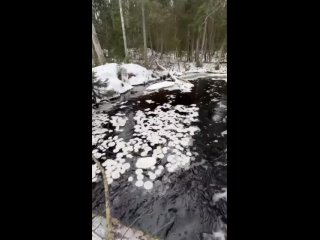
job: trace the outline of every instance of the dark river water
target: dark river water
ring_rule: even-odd
[[[166,172],[154,181],[154,187],[150,190],[135,186],[134,182],[128,181],[128,177],[132,176],[133,168],[126,172],[118,179],[109,185],[112,216],[120,220],[126,225],[134,227],[161,239],[176,240],[218,239],[215,233],[226,233],[227,225],[227,130],[227,82],[223,80],[199,79],[192,82],[194,86],[191,92],[183,93],[179,91],[170,91],[162,90],[146,95],[141,95],[140,87],[134,89],[122,97],[118,102],[125,102],[121,105],[106,103],[99,105],[99,113],[105,113],[111,116],[120,112],[128,118],[124,130],[116,135],[127,141],[133,138],[135,122],[133,118],[138,110],[142,111],[149,107],[151,111],[157,107],[169,102],[172,106],[181,105],[189,106],[194,103],[199,109],[198,122],[191,123],[201,130],[194,133],[191,149],[194,154],[194,159],[190,164],[189,168],[173,172]],[[92,183],[92,210],[94,214],[104,215],[104,199],[102,183]],[[115,152],[103,152],[107,158],[114,158]],[[150,104],[144,100],[153,100]],[[108,136],[115,136],[112,131]],[[109,129],[115,128],[108,124]]]

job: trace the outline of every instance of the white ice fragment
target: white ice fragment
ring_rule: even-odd
[[[115,171],[111,174],[113,180],[114,179],[118,179],[120,177],[120,173],[117,171]]]
[[[150,181],[146,181],[144,184],[144,188],[147,190],[149,190],[153,188],[153,183]]]
[[[111,178],[107,178],[107,181],[109,185],[113,182],[113,179]]]
[[[141,180],[137,180],[139,181],[136,181],[135,185],[138,187],[140,187],[144,185],[144,182]]]
[[[227,199],[227,191],[225,188],[224,191],[220,193],[215,194],[213,197],[213,201],[216,202],[220,200],[218,199]]]
[[[124,168],[122,169],[128,170],[130,168],[130,164],[128,163],[124,163],[122,167]]]
[[[104,164],[104,166],[108,167],[113,166],[117,164],[117,162],[111,159],[107,159],[103,164]]]
[[[162,154],[157,155],[157,158],[161,159],[164,158],[164,154],[160,153]]]
[[[151,180],[152,180],[156,179],[156,175],[154,174],[153,174],[149,176]]]
[[[184,146],[188,146],[189,144],[189,139],[187,138],[182,138],[180,142],[181,145]],[[180,150],[181,150],[181,149],[180,148]]]
[[[161,153],[162,153],[161,149],[157,148],[158,149],[153,150],[153,154],[156,155],[160,154]]]
[[[137,177],[138,180],[143,180],[144,176],[142,174],[138,174]]]
[[[147,152],[143,151],[140,155],[143,157],[147,156]]]
[[[136,167],[139,168],[145,169],[150,168],[156,164],[156,159],[153,157],[147,157],[143,158],[139,158],[136,163]]]
[[[184,136],[183,135],[182,133],[177,133],[176,136],[180,138]]]
[[[95,164],[93,165],[92,166],[92,177],[93,179],[96,175],[97,165]]]
[[[102,154],[97,152],[93,154],[95,158],[99,159],[100,157],[101,159]]]
[[[164,88],[170,87],[174,85],[176,83],[168,81],[165,81],[161,82],[151,85],[145,89],[150,91],[159,89]]]
[[[165,155],[166,154],[168,149],[166,148],[168,147],[164,147],[163,149],[162,147],[162,151]]]
[[[128,179],[129,182],[132,182],[133,181],[133,177],[131,175]]]
[[[125,155],[122,153],[117,153],[116,156],[116,158],[120,159],[121,158]]]

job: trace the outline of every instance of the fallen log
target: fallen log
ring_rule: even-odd
[[[159,61],[155,61],[156,65],[159,70],[166,71],[167,69],[162,66],[157,62]]]
[[[156,61],[157,68],[163,71],[167,71],[169,76],[171,77],[169,78],[172,78],[175,82],[179,83],[179,81],[183,81],[189,83],[191,83],[187,80],[181,79],[174,76],[172,71],[168,71],[165,67],[162,66]]]

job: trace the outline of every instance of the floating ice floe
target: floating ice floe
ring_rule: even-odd
[[[220,199],[224,199],[227,200],[227,189],[225,188],[223,188],[223,192],[215,194],[214,193],[213,200],[215,202],[216,202],[220,200]]]
[[[162,82],[156,83],[151,85],[146,88],[147,91],[152,91],[164,88],[167,88],[172,86],[176,83],[169,81],[164,81]]]
[[[110,121],[115,128],[115,131],[120,131],[120,127],[124,127],[126,123],[127,119],[128,118],[124,117],[112,116]]]
[[[92,182],[96,182],[97,180],[96,174],[97,166],[95,163],[93,166],[92,164]]]
[[[156,159],[153,157],[147,157],[143,158],[139,158],[136,163],[136,166],[137,168],[146,169],[150,168],[156,164]]]
[[[142,187],[144,183],[142,180],[137,180],[139,181],[136,181],[135,185],[138,187]]]
[[[221,133],[222,136],[227,135],[227,130],[226,130]]]
[[[144,184],[144,188],[148,190],[153,188],[153,183],[150,181],[146,181]]]

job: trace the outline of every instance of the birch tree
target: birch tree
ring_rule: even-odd
[[[99,65],[105,64],[106,60],[103,53],[102,49],[100,45],[100,43],[95,30],[94,24],[92,22],[92,41],[94,48],[94,49],[96,53]]]
[[[119,0],[119,8],[120,12],[121,24],[123,37],[124,45],[125,59],[128,59],[128,53],[127,44],[126,35],[124,23],[123,13],[121,0]]]
[[[142,16],[143,34],[143,39],[144,45],[143,49],[144,55],[144,62],[147,67],[147,49],[146,34],[145,18],[144,7],[144,0],[141,0],[141,4]]]

